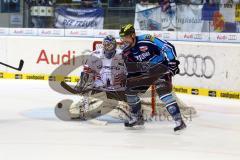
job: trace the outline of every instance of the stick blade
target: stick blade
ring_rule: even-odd
[[[23,67],[24,63],[24,60],[21,59],[20,61],[18,70],[21,71]]]
[[[60,84],[64,89],[73,94],[78,94],[79,92],[71,87],[71,86],[66,83],[67,82],[61,81]]]

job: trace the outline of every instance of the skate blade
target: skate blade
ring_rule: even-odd
[[[184,133],[185,132],[187,127],[184,128],[180,130],[176,131],[174,131],[175,136],[176,135],[180,135]]]

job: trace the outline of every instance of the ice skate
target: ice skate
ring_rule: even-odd
[[[187,126],[186,125],[184,121],[182,120],[178,120],[180,121],[176,121],[176,128],[175,126],[174,131],[175,133],[179,133],[186,129]]]
[[[130,127],[139,126],[143,126],[144,124],[144,120],[142,115],[140,114],[131,114],[131,119],[128,121],[124,123],[125,127]]]

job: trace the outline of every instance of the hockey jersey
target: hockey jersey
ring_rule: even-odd
[[[126,78],[127,73],[126,69],[122,55],[121,56],[122,51],[117,49],[116,52],[115,56],[113,58],[109,59],[105,57],[103,49],[97,49],[91,53],[91,55],[87,60],[85,65],[84,66],[84,72],[85,72],[92,75],[94,80],[93,79],[92,87],[105,89],[108,90],[122,90],[126,89],[123,87],[125,87],[123,83]]]
[[[136,43],[134,47],[127,49],[124,50],[123,54],[126,60],[130,62],[149,62],[153,64],[160,63],[167,65],[169,61],[174,60],[175,60],[176,56],[176,52],[174,46],[170,43],[166,41],[162,40],[159,39],[148,34],[143,35],[137,36],[136,37]]]

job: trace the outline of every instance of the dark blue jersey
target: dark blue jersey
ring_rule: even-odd
[[[162,40],[159,39],[148,34],[144,35],[136,36],[136,42],[135,46],[129,49],[124,50],[124,56],[128,62],[149,62],[154,64],[158,63],[162,63],[167,65],[169,61],[175,60],[176,58],[176,52],[174,46],[170,43],[166,41]]]

